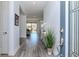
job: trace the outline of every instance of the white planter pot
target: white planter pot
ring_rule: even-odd
[[[47,51],[48,49],[48,55],[52,55],[52,48],[48,48]]]

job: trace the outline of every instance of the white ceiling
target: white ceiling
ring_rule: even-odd
[[[21,5],[22,11],[28,16],[26,17],[32,18],[33,17],[42,18],[43,16],[43,10],[47,3],[47,1],[23,1],[22,3],[21,1]]]

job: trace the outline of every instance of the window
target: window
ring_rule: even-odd
[[[37,23],[27,23],[27,29],[28,29],[32,31],[37,31]]]

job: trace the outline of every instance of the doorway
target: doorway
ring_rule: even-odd
[[[28,37],[26,38],[29,38],[32,32],[37,32],[37,23],[27,23],[26,27],[27,26],[26,32],[27,32],[26,36]]]

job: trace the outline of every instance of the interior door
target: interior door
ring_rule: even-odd
[[[0,54],[7,54],[8,52],[8,15],[7,17],[8,14],[8,10],[7,12],[8,8],[8,2],[0,2]]]

